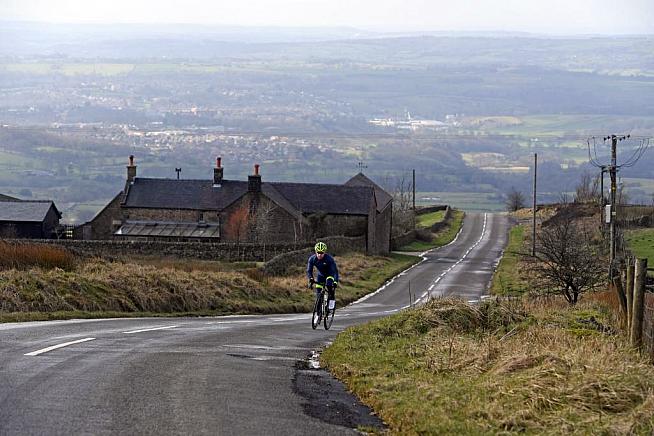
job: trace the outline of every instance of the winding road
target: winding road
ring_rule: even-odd
[[[349,326],[402,310],[410,304],[438,296],[457,295],[471,301],[478,301],[484,296],[493,271],[506,244],[509,226],[507,216],[492,214],[468,214],[457,239],[447,246],[423,254],[424,260],[395,278],[378,291],[338,311],[331,331],[311,330],[309,314],[199,318],[157,318],[80,320],[0,324],[0,435],[143,434],[356,434],[356,426],[381,426],[380,422],[325,371],[313,369],[310,357],[338,333]]]

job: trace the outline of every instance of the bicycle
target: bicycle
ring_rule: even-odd
[[[332,324],[335,312],[335,306],[333,309],[329,309],[328,292],[325,292],[325,286],[321,286],[315,301],[312,317],[312,329],[316,329],[322,320],[325,330],[329,330]]]

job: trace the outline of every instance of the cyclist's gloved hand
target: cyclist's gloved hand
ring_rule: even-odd
[[[308,283],[308,287],[310,290],[313,286],[315,282],[316,281],[312,278],[310,278]]]

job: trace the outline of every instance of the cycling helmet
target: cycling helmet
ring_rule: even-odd
[[[327,250],[327,245],[323,242],[320,242],[316,243],[314,248],[316,253],[325,253]]]

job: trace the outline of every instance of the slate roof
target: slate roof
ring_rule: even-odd
[[[20,201],[19,199],[9,196],[2,194],[0,194],[0,202],[11,201]]]
[[[0,221],[27,222],[43,222],[47,214],[51,207],[55,207],[54,208],[59,217],[61,217],[61,215],[52,201],[3,201],[0,205]]]
[[[220,187],[213,187],[213,180],[188,180],[141,178],[137,177],[129,187],[124,207],[172,209],[208,210],[222,210],[247,193],[248,181],[223,180]],[[343,214],[368,215],[371,200],[375,202],[373,188],[369,186],[354,186],[323,184],[262,182],[262,193],[294,216],[322,211],[331,214]]]
[[[221,210],[228,206],[247,192],[248,185],[247,181],[235,181],[223,180],[221,186],[214,188],[212,180],[188,180],[141,178],[137,177],[129,187],[127,197],[124,205],[128,207],[174,209],[207,210]]]
[[[380,212],[385,209],[388,204],[392,202],[392,196],[382,188],[367,177],[362,173],[358,173],[345,183],[345,185],[350,186],[372,186],[374,189],[377,202],[377,211]]]
[[[289,183],[273,182],[272,185],[297,209],[306,214],[322,211],[331,214],[341,214],[368,215],[371,201],[375,201],[372,187],[325,184],[297,183]]]

